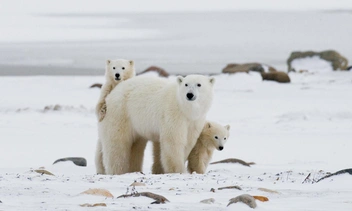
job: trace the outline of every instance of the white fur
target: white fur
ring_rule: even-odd
[[[186,172],[185,163],[191,150],[195,144],[204,126],[206,115],[211,105],[213,97],[213,88],[214,78],[198,75],[190,75],[186,77],[178,77],[176,82],[171,82],[165,79],[153,77],[141,76],[135,77],[120,83],[111,93],[106,99],[107,111],[106,116],[103,121],[99,123],[98,130],[99,136],[102,144],[103,162],[107,174],[120,174],[142,170],[143,156],[145,144],[148,139],[160,144],[160,165],[166,173],[182,173]],[[192,93],[195,98],[193,101],[187,100],[187,93]],[[197,86],[201,83],[201,87]]]
[[[188,160],[188,164],[187,168],[190,173],[195,172],[200,174],[204,174],[212,157],[214,149],[223,150],[224,145],[228,139],[230,126],[229,125],[223,126],[219,124],[212,122],[207,122],[204,127],[202,132],[199,137],[196,144],[190,153]]]
[[[106,80],[101,89],[101,93],[98,102],[96,106],[96,115],[99,122],[100,122],[104,119],[106,112],[106,106],[105,99],[109,94],[120,82],[128,79],[135,76],[134,62],[130,60],[120,59],[106,61],[105,76]],[[102,161],[102,147],[100,142],[98,138],[95,160],[97,173],[104,174],[105,170]],[[116,76],[117,72],[119,75],[118,79]]]

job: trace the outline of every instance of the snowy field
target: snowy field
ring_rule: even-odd
[[[150,145],[147,149],[143,173],[135,173],[116,176],[103,176],[95,174],[94,155],[97,133],[96,119],[94,109],[100,90],[87,88],[94,83],[103,81],[103,76],[56,76],[0,77],[0,131],[1,137],[0,160],[0,210],[88,210],[78,205],[86,203],[106,203],[107,207],[89,208],[95,210],[252,210],[245,204],[234,204],[226,207],[229,199],[244,193],[269,197],[269,202],[257,202],[257,210],[320,210],[352,210],[352,181],[350,175],[343,175],[312,184],[312,181],[301,184],[310,172],[310,179],[318,179],[328,173],[351,167],[352,107],[352,74],[348,72],[324,72],[312,74],[300,74],[290,73],[292,84],[279,84],[275,82],[262,81],[258,73],[216,76],[215,98],[207,119],[231,125],[230,137],[223,151],[214,152],[213,161],[229,158],[237,158],[257,164],[247,168],[239,164],[223,164],[211,165],[205,175],[185,174],[151,175],[152,158]],[[138,192],[146,191],[161,194],[171,202],[164,204],[150,204],[154,200],[143,197],[115,199],[120,195],[131,192],[130,183],[143,181],[147,186],[135,187]],[[51,165],[55,160],[66,156],[82,156],[88,160],[88,167],[79,167],[67,162]],[[105,188],[113,194],[115,198],[107,198],[99,196],[79,195],[88,188]],[[56,176],[42,175],[30,170],[44,167]],[[243,189],[216,190],[218,187],[237,185]],[[43,109],[47,106],[61,104],[61,110]],[[199,201],[214,197],[215,204],[204,204]],[[262,191],[257,188],[268,188],[279,193],[271,193]],[[217,191],[211,192],[211,187]]]

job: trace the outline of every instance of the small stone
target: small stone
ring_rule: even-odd
[[[44,174],[48,175],[55,176],[55,175],[48,171],[44,169],[38,169],[33,171],[35,172],[43,175]]]
[[[260,201],[265,202],[270,200],[266,197],[264,196],[263,196],[254,196],[252,197]]]
[[[92,204],[87,203],[83,204],[80,204],[81,207],[96,207],[100,206],[104,207],[108,206],[104,203],[98,203]]]
[[[277,191],[265,188],[258,188],[258,190],[265,192],[277,194],[279,194],[279,192]]]
[[[134,182],[129,186],[146,186],[145,183],[138,182]]]
[[[210,191],[215,193],[215,189],[213,188],[211,188]]]
[[[213,198],[208,198],[210,199],[205,199],[199,202],[202,203],[207,204],[211,204],[215,203],[215,199]]]
[[[94,87],[98,88],[101,88],[102,86],[102,84],[98,83],[94,83],[96,84],[92,84],[89,88],[96,88]]]
[[[83,192],[80,194],[87,194],[91,195],[104,196],[109,198],[113,198],[113,196],[108,190],[95,188],[94,189],[90,189]]]
[[[248,205],[248,206],[252,208],[256,208],[257,206],[257,205],[254,198],[250,195],[246,194],[243,194],[229,200],[230,201],[228,205],[226,206],[228,206],[234,203],[241,202]]]
[[[290,79],[287,73],[283,72],[282,72],[276,71],[278,72],[271,72],[265,73],[261,73],[262,79],[265,80],[275,81],[281,83],[289,83],[290,81]]]
[[[72,161],[75,165],[80,166],[85,166],[83,167],[87,166],[87,162],[85,158],[81,157],[65,157],[67,158],[62,158],[55,161],[53,164],[55,164],[59,162],[68,161]]]
[[[169,191],[175,190],[175,188],[170,188]]]

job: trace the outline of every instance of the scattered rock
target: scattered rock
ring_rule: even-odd
[[[350,70],[348,71],[352,70],[352,66],[350,66],[346,68],[348,69],[346,70]]]
[[[265,202],[270,200],[266,197],[264,196],[263,196],[254,196],[252,197],[260,201]]]
[[[96,83],[92,84],[89,88],[96,88],[94,87],[98,88],[101,88],[102,86],[102,84],[100,83]]]
[[[254,162],[250,162],[248,163],[242,160],[235,158],[228,158],[230,159],[226,159],[210,163],[211,164],[229,163],[238,163],[243,165],[246,166],[250,167],[250,166],[255,164]]]
[[[331,63],[334,70],[347,70],[348,63],[347,59],[337,52],[333,50],[329,50],[325,51],[319,52],[310,51],[296,52],[292,52],[290,56],[287,61],[288,67],[288,71],[297,71],[292,68],[291,64],[293,60],[303,58],[318,56],[322,59],[323,59]]]
[[[55,176],[55,175],[48,171],[44,169],[38,169],[33,171],[35,172],[43,175],[44,174],[48,175]]]
[[[215,199],[213,198],[208,198],[210,199],[205,199],[199,202],[202,203],[207,204],[211,204],[215,203]]]
[[[258,190],[269,193],[279,194],[279,192],[277,191],[265,188],[258,188]]]
[[[348,169],[344,169],[336,172],[332,174],[330,174],[319,179],[317,182],[321,182],[320,181],[325,179],[328,178],[333,177],[331,176],[336,176],[342,174],[348,173],[348,174],[352,175],[352,168]]]
[[[254,198],[250,195],[246,194],[243,194],[231,199],[230,200],[229,204],[226,206],[228,206],[234,203],[241,202],[246,204],[250,207],[252,208],[256,208],[257,206],[257,205]]]
[[[99,206],[103,207],[105,207],[108,206],[104,203],[98,203],[92,204],[86,203],[84,204],[80,204],[81,207],[101,207]]]
[[[139,182],[134,182],[129,186],[146,186],[145,183]]]
[[[213,188],[211,188],[210,191],[215,193],[215,189]]]
[[[113,198],[113,196],[108,190],[95,188],[94,189],[90,189],[83,192],[80,194],[87,194],[91,195],[102,196],[110,198]]]
[[[164,77],[168,77],[169,75],[169,73],[168,73],[162,68],[155,66],[151,66],[142,72],[137,75],[143,74],[149,72],[157,72],[159,76]]]
[[[85,158],[81,157],[65,157],[67,158],[62,158],[55,161],[53,164],[55,164],[59,162],[70,161],[72,161],[75,165],[80,166],[85,166],[83,167],[87,166],[87,162]]]
[[[149,192],[143,192],[137,193],[139,192],[135,192],[131,194],[125,194],[117,197],[117,199],[119,198],[136,197],[144,196],[155,200],[157,200],[151,203],[153,204],[163,204],[167,202],[169,202],[169,200],[163,196]]]
[[[290,81],[290,79],[287,73],[283,72],[270,72],[268,73],[261,73],[262,79],[265,80],[276,81],[280,83],[289,83]]]
[[[222,187],[218,188],[218,190],[229,189],[235,189],[242,190],[242,188],[238,186],[225,186],[227,187]]]
[[[248,63],[242,64],[230,63],[232,64],[228,64],[224,69],[223,67],[222,73],[233,73],[244,72],[248,73],[250,71],[261,72],[259,73],[268,72],[274,72],[278,71],[274,68],[270,66],[264,64],[256,63]]]
[[[58,104],[54,105],[49,105],[44,107],[44,111],[47,111],[52,110],[57,111],[62,110],[62,106]]]

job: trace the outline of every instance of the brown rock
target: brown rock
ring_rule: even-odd
[[[280,83],[289,83],[290,81],[290,79],[287,73],[283,72],[271,72],[267,73],[261,73],[262,78],[263,80],[267,80],[276,81]]]
[[[292,61],[296,59],[309,57],[318,56],[322,59],[323,59],[332,63],[333,70],[347,70],[348,64],[348,60],[343,56],[336,51],[332,50],[325,50],[327,51],[318,52],[310,51],[296,52],[292,52],[290,56],[287,61],[288,69],[289,73],[291,71],[297,71],[299,70],[294,70],[291,65]]]
[[[226,206],[228,206],[234,203],[241,202],[248,205],[248,206],[252,208],[256,208],[257,206],[257,205],[254,198],[250,195],[246,194],[241,194],[243,195],[240,195],[234,198],[230,199],[230,201],[228,205]]]
[[[265,202],[270,200],[266,197],[264,196],[263,196],[254,196],[252,197],[260,201]]]
[[[138,182],[134,182],[129,186],[146,186],[145,183]]]
[[[102,84],[100,83],[94,83],[96,84],[92,84],[89,88],[96,88],[94,87],[101,88],[102,86]]]
[[[268,65],[263,64],[259,63],[248,63],[242,64],[230,63],[232,64],[228,64],[222,71],[222,73],[228,73],[232,74],[233,73],[244,72],[248,73],[250,71],[261,72],[259,73],[265,72],[265,70],[264,66],[267,66],[270,73],[271,72],[275,72],[276,70],[276,69]]]
[[[33,171],[35,172],[43,175],[44,174],[53,176],[55,175],[50,172],[44,169],[38,169]]]
[[[265,188],[258,188],[258,190],[269,193],[279,194],[279,192],[277,191]]]
[[[159,76],[164,77],[168,77],[169,75],[169,73],[168,73],[162,68],[155,66],[151,66],[142,72],[137,75],[143,74],[149,72],[157,72]]]
[[[82,194],[86,194],[93,195],[102,196],[110,198],[113,198],[113,196],[109,191],[104,189],[99,189],[95,188],[93,189],[89,189],[81,193]]]
[[[100,206],[104,207],[108,206],[104,203],[98,203],[92,204],[87,203],[79,205],[82,207],[96,207]]]

